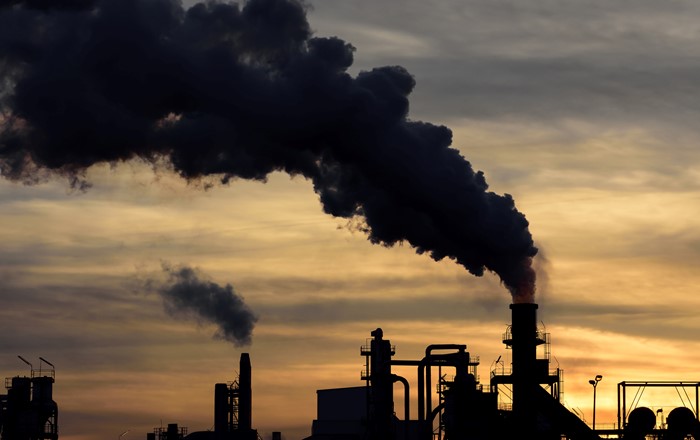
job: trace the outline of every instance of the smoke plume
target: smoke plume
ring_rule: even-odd
[[[360,221],[370,242],[387,246],[404,242],[437,261],[449,257],[478,277],[488,270],[496,273],[516,297],[532,299],[535,281],[530,259],[537,253],[524,215],[517,210],[511,196],[490,192],[484,177],[451,145],[453,133],[446,127],[408,119],[409,96],[416,82],[402,66],[379,67],[352,76],[346,72],[353,62],[353,46],[335,37],[313,37],[302,3],[296,0],[250,0],[242,4],[207,1],[186,9],[176,0],[18,0],[0,3],[0,171],[5,178],[30,183],[58,174],[68,177],[74,186],[86,188],[85,171],[90,165],[139,159],[166,165],[187,180],[216,177],[224,184],[236,178],[263,180],[275,170],[310,179],[326,214]]]
[[[213,282],[202,280],[202,275],[195,269],[185,266],[175,267],[164,263],[163,268],[168,277],[167,282],[155,288],[163,300],[166,312],[175,317],[190,315],[203,322],[216,324],[218,328],[214,336],[228,341],[238,346],[250,344],[253,330],[257,318],[239,295],[234,290],[231,285],[221,286]]]

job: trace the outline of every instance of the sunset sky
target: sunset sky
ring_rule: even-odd
[[[60,438],[67,440],[113,439],[129,429],[124,439],[142,439],[160,424],[177,423],[191,432],[213,428],[213,384],[235,380],[240,352],[250,352],[253,371],[253,426],[267,439],[274,430],[293,440],[308,436],[316,411],[316,389],[359,386],[364,361],[358,349],[378,326],[396,347],[396,359],[419,359],[430,343],[465,343],[470,354],[480,356],[481,381],[486,384],[493,361],[508,354],[500,339],[510,321],[510,293],[491,272],[477,278],[449,258],[436,262],[405,244],[389,247],[371,244],[355,222],[325,214],[309,180],[275,171],[265,182],[234,179],[226,185],[185,181],[174,173],[135,160],[89,167],[85,178],[93,185],[85,191],[73,189],[65,177],[52,175],[32,185],[0,177],[0,372],[5,378],[29,373],[18,354],[38,366],[40,356],[56,365],[54,399],[58,402]],[[688,1],[380,0],[319,0],[307,3],[307,17],[315,37],[337,37],[356,47],[350,76],[381,66],[403,65],[417,82],[411,95],[409,119],[450,127],[453,146],[478,170],[483,171],[491,192],[513,195],[518,210],[526,216],[536,247],[538,317],[551,335],[553,363],[564,370],[563,402],[591,422],[593,391],[587,380],[603,375],[597,390],[597,426],[611,427],[617,420],[617,384],[622,381],[661,380],[700,381],[700,294],[700,4]],[[215,338],[216,326],[186,314],[171,315],[150,282],[164,279],[163,266],[195,268],[201,279],[233,287],[257,317],[250,346]],[[666,412],[682,404],[676,396],[648,390],[639,403]],[[2,81],[0,105],[14,92]],[[415,382],[414,371],[400,371]],[[0,123],[8,124],[6,108]]]

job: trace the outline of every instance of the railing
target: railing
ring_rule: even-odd
[[[54,379],[55,379],[55,369],[47,370],[42,370],[41,368],[38,370],[32,370],[31,372],[31,376],[32,378],[37,377],[50,377]]]
[[[43,375],[41,376],[33,374],[32,373],[31,377],[24,376],[6,377],[5,380],[5,388],[8,390],[12,388],[12,383],[13,379],[18,378],[32,379],[40,377],[49,377],[53,379],[54,379],[54,375]]]
[[[360,351],[362,356],[370,356],[372,353],[371,344],[365,344],[360,347]],[[390,345],[390,350],[392,355],[394,355],[396,350],[396,345]]]

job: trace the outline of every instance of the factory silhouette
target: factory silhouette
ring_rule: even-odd
[[[510,439],[571,440],[621,439],[630,440],[700,440],[700,422],[698,416],[699,382],[675,381],[622,382],[618,384],[618,419],[614,428],[596,428],[594,418],[592,427],[561,403],[563,372],[551,365],[550,335],[537,326],[537,303],[514,303],[510,305],[512,320],[503,335],[503,343],[512,350],[511,365],[507,366],[500,356],[492,366],[487,383],[481,383],[478,372],[479,358],[468,351],[465,343],[427,345],[423,359],[395,359],[396,349],[380,328],[374,329],[360,351],[366,362],[361,377],[365,384],[355,387],[317,390],[317,417],[311,424],[311,435],[302,440],[506,440]],[[59,438],[58,407],[51,394],[56,372],[53,366],[43,358],[38,370],[21,357],[30,367],[31,374],[6,379],[7,394],[0,396],[0,440],[55,440]],[[253,372],[249,353],[240,356],[239,377],[230,383],[217,383],[214,387],[214,430],[190,432],[174,422],[144,434],[147,440],[254,440],[262,438],[253,425]],[[694,398],[675,408],[658,425],[656,412],[645,406],[638,406],[638,398],[628,400],[628,388],[640,390],[647,387],[666,387],[686,390],[694,388]],[[417,372],[417,417],[411,418],[412,403],[409,380],[394,373],[393,367],[412,368]],[[394,407],[396,399],[403,399],[404,414],[396,414]],[[394,385],[397,381],[403,385],[403,395],[395,396]],[[283,440],[283,432],[272,432],[272,440]],[[602,377],[598,375],[590,381],[594,388]],[[45,362],[50,368],[41,368]]]
[[[317,390],[318,411],[307,440],[560,440],[619,439],[700,440],[697,399],[699,382],[624,382],[618,385],[618,428],[597,430],[561,404],[562,372],[551,365],[549,336],[538,328],[533,258],[538,254],[527,221],[510,195],[491,192],[484,176],[452,145],[452,132],[447,127],[409,119],[409,97],[417,81],[403,66],[383,66],[350,76],[354,47],[337,37],[314,37],[302,3],[295,0],[249,0],[243,5],[210,1],[185,9],[177,2],[154,2],[144,9],[139,3],[119,0],[83,0],[68,2],[18,0],[0,3],[0,44],[4,49],[2,80],[11,87],[1,109],[7,116],[0,127],[0,175],[13,181],[33,183],[48,175],[64,175],[73,187],[87,190],[86,169],[96,164],[112,164],[140,159],[156,167],[161,163],[187,181],[218,180],[224,185],[237,178],[263,181],[272,173],[281,171],[310,180],[325,212],[337,218],[362,221],[360,227],[371,243],[389,246],[404,243],[436,260],[451,259],[475,276],[493,271],[513,294],[512,321],[501,341],[513,352],[511,365],[497,362],[484,383],[478,373],[479,359],[462,343],[428,345],[422,359],[395,359],[396,350],[377,327],[360,351],[366,362],[362,387]],[[7,393],[0,397],[0,440],[55,440],[59,438],[59,410],[52,393],[56,370],[42,368],[6,380]],[[237,380],[214,386],[214,430],[193,432],[174,423],[144,434],[148,440],[252,440],[260,437],[253,424],[251,358],[243,353]],[[680,406],[669,413],[663,426],[657,426],[655,412],[626,400],[627,387],[695,387],[695,408]],[[175,272],[175,288],[159,292],[170,300],[182,298],[179,282],[206,288],[230,300],[232,314],[246,314],[249,325],[227,332],[233,341],[247,342],[254,318],[231,289],[198,282],[189,271]],[[417,401],[412,403],[408,379],[396,374],[393,367],[416,368]],[[404,385],[404,418],[394,412],[396,381]],[[204,313],[212,307],[197,301],[182,305]],[[412,420],[410,409],[415,402],[418,416]]]

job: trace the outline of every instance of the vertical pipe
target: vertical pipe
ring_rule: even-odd
[[[244,430],[252,430],[252,378],[251,365],[249,353],[242,353],[240,359],[239,382],[239,412],[238,416],[239,422],[239,429]]]
[[[622,430],[621,419],[621,410],[620,412],[621,406],[620,391],[621,387],[621,383],[618,383],[617,388],[617,421],[618,425],[617,426],[620,431]]]
[[[434,359],[433,350],[457,350],[461,353],[464,353],[466,349],[466,345],[462,344],[432,344],[426,347],[424,361],[426,362],[425,379],[425,402],[426,400],[425,416],[426,420],[430,419],[430,415],[432,412],[432,380],[431,367],[433,364],[432,360]]]
[[[371,434],[370,438],[373,440],[389,440],[394,438],[393,419],[393,383],[391,377],[391,358],[392,354],[390,341],[383,339],[383,332],[380,327],[370,333],[374,337],[371,341],[371,371],[370,375],[371,385],[371,405],[372,409],[371,428]]]
[[[407,423],[410,419],[410,412],[409,408],[410,404],[410,389],[408,381],[404,377],[393,374],[391,375],[393,382],[401,382],[404,386],[404,403],[405,409],[404,413],[405,420]]]
[[[528,438],[535,435],[536,425],[536,415],[532,404],[535,392],[534,387],[538,386],[535,367],[536,363],[537,332],[536,313],[538,305],[534,303],[517,303],[509,305],[512,311],[512,324],[511,328],[512,336],[513,404],[513,412],[521,433]]]
[[[229,390],[227,384],[223,383],[215,384],[214,397],[214,431],[217,433],[221,433],[228,432],[228,428],[227,423],[229,410],[229,398],[228,400]]]
[[[421,421],[425,420],[425,398],[424,394],[425,370],[425,366],[428,360],[425,357],[420,363],[418,370],[418,420]]]

